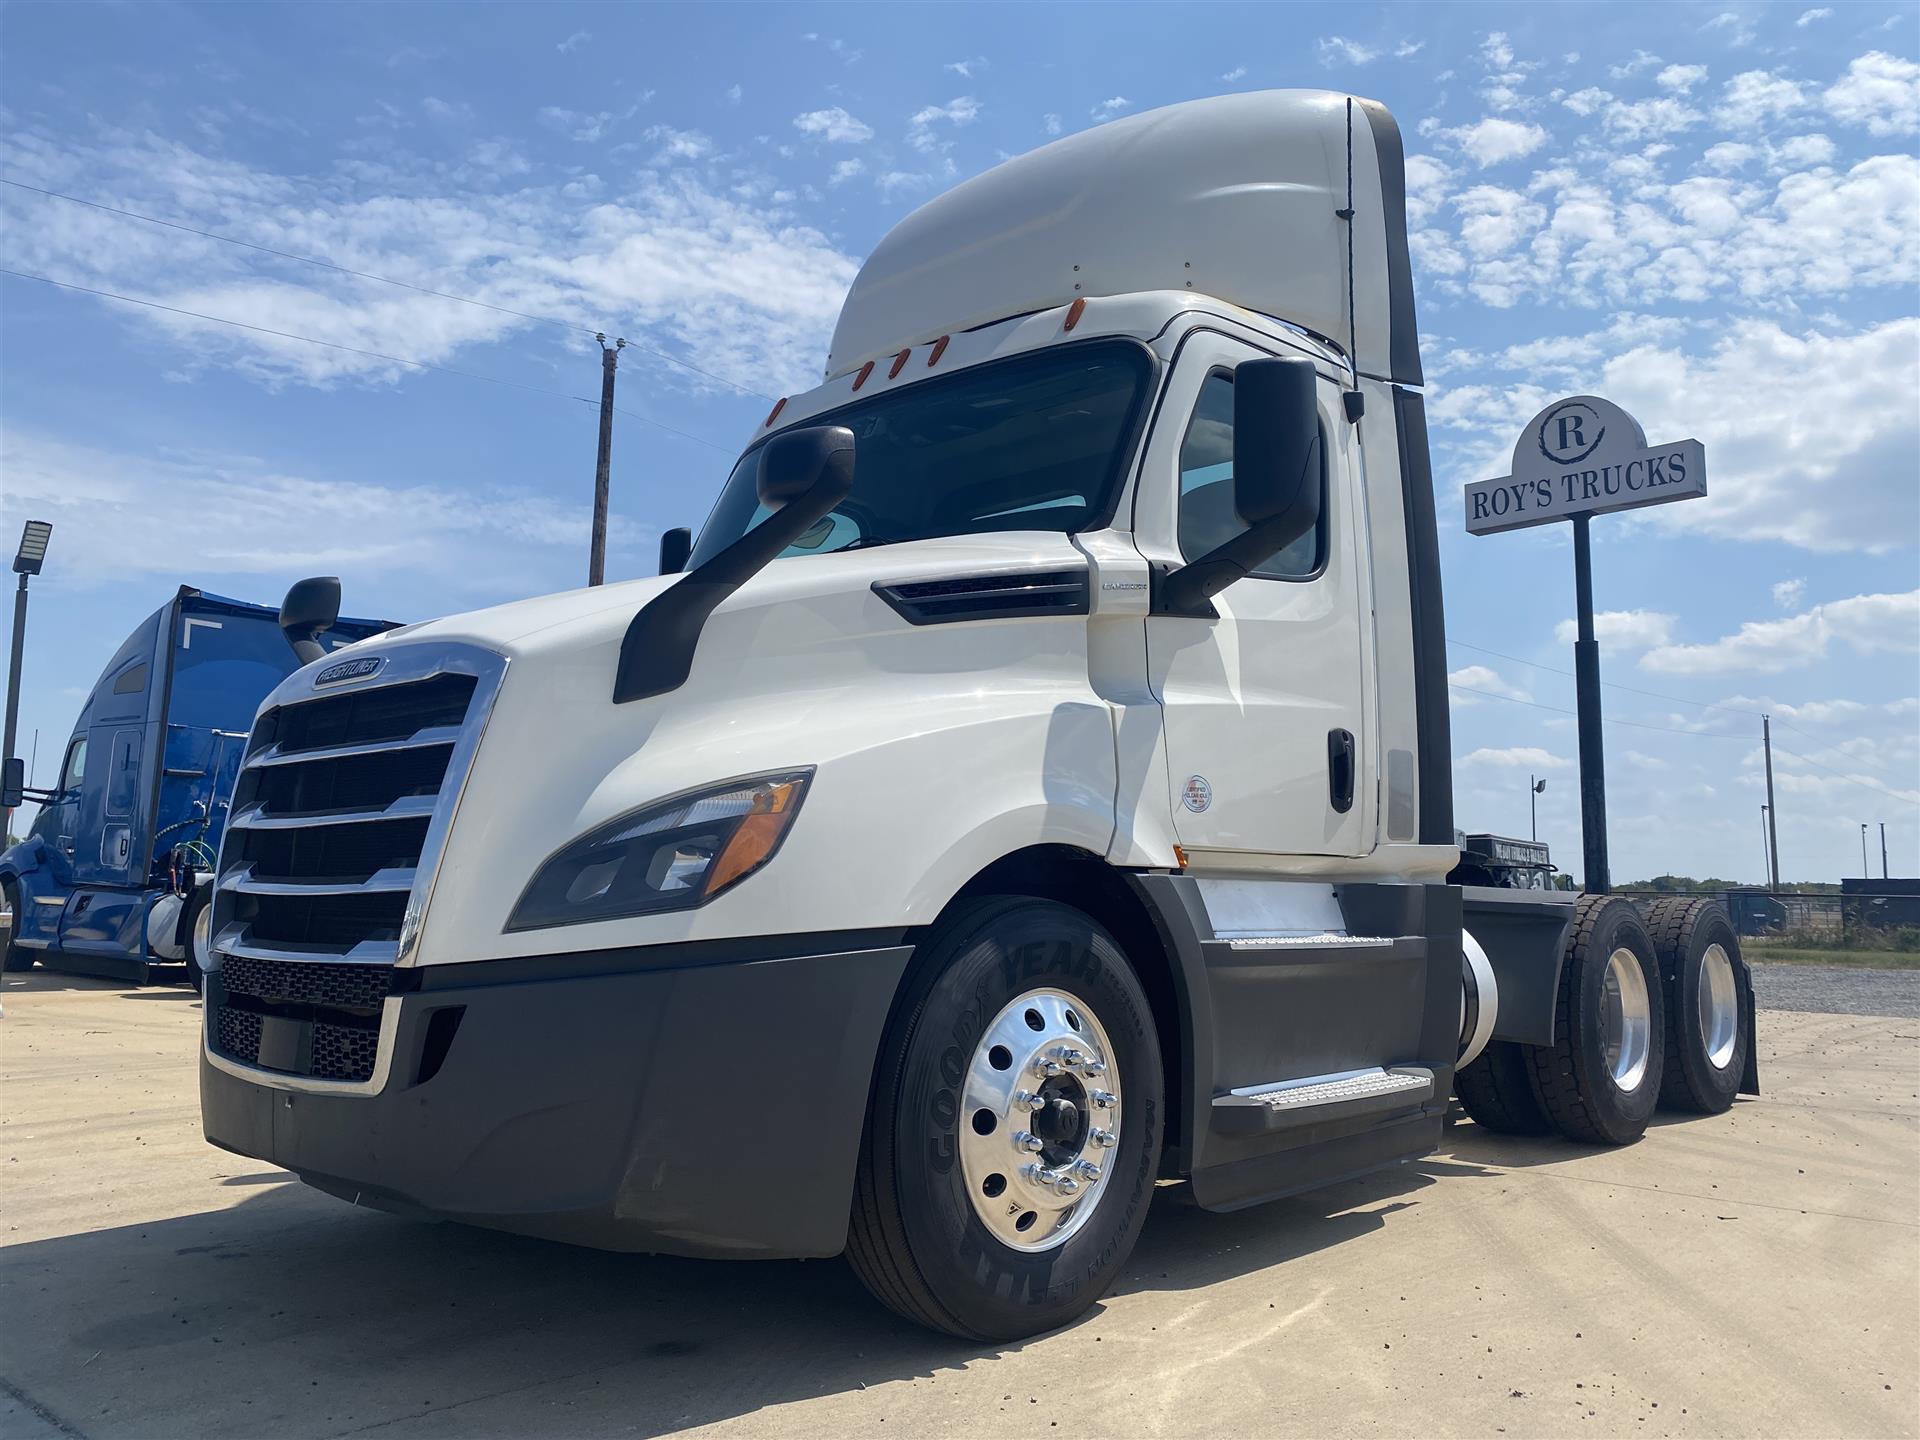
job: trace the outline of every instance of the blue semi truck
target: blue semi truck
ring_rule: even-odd
[[[183,587],[121,643],[81,708],[50,789],[23,791],[41,807],[25,839],[0,854],[0,891],[13,916],[11,935],[0,932],[7,971],[44,963],[49,967],[147,982],[152,968],[182,966],[197,985],[201,967],[193,961],[195,925],[205,907],[229,801],[250,725],[260,700],[296,668],[321,654],[394,627],[388,621],[337,619],[338,581],[318,578],[297,583],[279,610]],[[8,761],[10,787],[19,783],[18,763]]]

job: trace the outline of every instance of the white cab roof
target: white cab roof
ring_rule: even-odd
[[[1355,348],[1361,373],[1409,384],[1421,384],[1405,226],[1403,158],[1398,128],[1381,105],[1334,92],[1280,89],[1182,103],[1102,125],[1001,164],[922,206],[889,231],[863,266],[843,307],[829,353],[827,376],[840,376],[909,345],[1081,298],[1174,290],[1210,295],[1349,345],[1347,208],[1349,119],[1351,113]]]

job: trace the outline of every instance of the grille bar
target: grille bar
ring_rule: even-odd
[[[242,768],[248,770],[358,757],[372,754],[451,745],[461,737],[461,726],[436,726],[422,729],[403,739],[365,742],[307,749],[287,750],[275,742],[246,760]]]
[[[394,940],[374,939],[361,940],[345,947],[290,941],[262,941],[254,939],[250,926],[238,923],[221,931],[213,946],[224,955],[255,959],[300,962],[322,961],[342,963],[392,965],[397,958],[398,942]]]
[[[439,796],[430,794],[401,796],[382,809],[311,812],[268,813],[262,805],[256,804],[234,810],[227,822],[227,830],[307,829],[323,826],[358,824],[432,816]]]
[[[250,864],[225,874],[219,882],[220,889],[240,894],[301,897],[336,895],[411,892],[418,872],[413,868],[389,867],[378,870],[365,881],[333,877],[326,877],[307,880],[271,880],[255,878],[256,867]]]

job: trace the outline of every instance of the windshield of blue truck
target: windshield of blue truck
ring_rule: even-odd
[[[981,365],[896,389],[816,417],[809,424],[847,426],[857,439],[854,485],[842,504],[793,543],[782,555],[817,554],[924,538],[1017,530],[1075,533],[1108,524],[1143,413],[1154,364],[1147,350],[1134,342],[1099,340]],[[756,495],[757,446],[738,461],[692,554],[690,564],[702,564],[767,516]]]

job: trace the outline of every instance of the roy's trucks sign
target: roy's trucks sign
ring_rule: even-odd
[[[1579,516],[1705,496],[1704,448],[1699,441],[1690,439],[1649,447],[1638,421],[1614,403],[1594,396],[1574,396],[1547,406],[1526,426],[1517,442],[1509,475],[1468,485],[1465,491],[1466,529],[1473,534],[1487,534]]]

